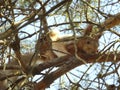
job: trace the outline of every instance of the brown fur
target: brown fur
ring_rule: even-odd
[[[92,55],[96,54],[98,50],[98,45],[99,47],[98,42],[98,41],[92,38],[88,37],[82,37],[78,40],[77,47],[78,51],[82,51],[86,53],[87,54]]]
[[[89,55],[93,55],[97,53],[98,49],[98,43],[95,39],[88,37],[83,37],[79,38],[79,39],[76,43],[77,50],[77,54],[79,52]],[[74,43],[69,43],[71,44],[66,45],[67,51],[71,53],[71,54],[75,54],[75,47]]]
[[[42,44],[38,44],[35,46],[40,48],[38,48],[40,51],[40,56],[39,53],[33,57],[33,53],[28,53],[21,56],[21,59],[26,65],[27,66],[29,67],[30,60],[33,59],[31,65],[31,66],[35,67],[34,66],[38,65],[38,64],[46,61],[53,60],[55,58],[67,55],[74,55],[75,53],[75,45],[76,45],[77,53],[77,54],[81,54],[85,55],[84,54],[88,56],[95,55],[97,53],[98,49],[98,41],[100,37],[100,34],[98,38],[98,36],[92,37],[90,35],[92,31],[92,25],[88,26],[85,30],[85,31],[84,35],[76,40],[76,44],[75,43],[74,45],[74,40],[70,41],[58,42],[54,42],[54,40],[57,41],[62,38],[58,38],[59,36],[52,34],[54,35],[50,35],[50,37],[53,41],[52,42],[52,49],[46,48],[49,47],[48,44],[49,41],[46,40],[46,38],[41,40],[41,41],[38,42]],[[13,61],[12,59],[11,65],[19,65],[16,59],[14,59]],[[10,64],[11,63],[7,64],[10,65]],[[55,39],[52,39],[53,38]],[[38,46],[39,45],[41,46]]]

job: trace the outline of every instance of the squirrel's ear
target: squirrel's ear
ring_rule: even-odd
[[[101,32],[100,32],[94,36],[95,40],[99,40],[103,33]]]
[[[85,36],[89,36],[91,34],[93,26],[92,24],[89,24],[85,30],[84,35]]]
[[[97,27],[97,31],[95,28],[96,31],[94,35],[94,38],[97,40],[99,40],[103,34],[103,32],[100,27]]]

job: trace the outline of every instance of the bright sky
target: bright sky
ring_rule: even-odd
[[[112,41],[117,40],[115,39],[119,39],[120,38],[113,34],[112,35],[109,33],[105,33],[105,34],[102,38],[101,36],[100,42],[100,46],[99,48],[100,50],[106,45]],[[95,78],[97,74],[98,73],[99,73],[102,67],[101,66],[99,63],[96,63],[96,64],[92,66],[90,70],[86,73],[88,73],[88,78],[92,79],[91,80]],[[48,25],[52,25],[58,23],[63,23],[65,21],[65,17],[60,15],[56,15],[56,16],[49,17],[47,18],[48,24]],[[76,74],[76,75],[80,77],[80,75],[81,77],[83,73],[80,72],[85,72],[89,66],[90,64],[86,65],[80,65],[82,66],[75,68],[77,69],[72,70],[71,72]],[[104,12],[108,13],[106,12],[111,11],[110,14],[118,13],[119,10],[120,12],[120,3],[116,4],[117,7],[111,8],[111,6],[106,7],[106,9],[104,9]],[[30,25],[28,25],[28,26],[22,29],[22,30],[30,33],[30,34],[40,29],[38,28],[36,28]],[[110,77],[106,77],[110,79],[108,79],[105,81],[109,84],[112,84],[113,83],[116,76],[113,77],[115,78],[109,78],[112,76],[108,76]],[[57,90],[58,86],[57,87],[56,83],[51,84],[53,85],[53,86],[45,90]],[[58,27],[53,27],[56,29],[61,30],[67,27],[65,26],[60,26]],[[73,74],[72,76],[69,72],[68,74],[71,79],[76,80],[77,82],[78,78],[74,77],[74,79],[73,78]],[[118,43],[112,48],[117,48],[120,43]],[[24,17],[22,16],[21,16],[16,19],[19,19],[15,21],[17,21],[21,19],[22,18]],[[65,77],[63,79],[63,83],[64,82],[68,79],[64,79],[65,78],[67,77]],[[35,23],[35,25],[39,26],[39,23]],[[60,81],[58,80],[54,81],[58,83]],[[35,36],[33,37],[31,38],[33,39],[37,37]],[[63,34],[64,33],[59,34],[62,36]],[[106,63],[109,65],[112,63]],[[119,69],[119,75],[120,73],[120,67]],[[96,70],[96,72],[92,72],[95,70]],[[117,0],[112,0],[115,1],[119,1]],[[120,48],[117,49],[120,50]],[[82,85],[84,83],[83,81]],[[96,83],[93,84],[96,85]],[[101,0],[104,1],[106,0]],[[117,28],[112,28],[115,29]],[[119,9],[118,7],[119,5]],[[55,20],[56,18],[56,22]],[[36,77],[35,78],[36,80]]]

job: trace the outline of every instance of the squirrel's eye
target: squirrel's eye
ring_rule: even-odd
[[[88,44],[90,44],[90,41],[85,42]]]

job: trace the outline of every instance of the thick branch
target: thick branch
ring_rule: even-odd
[[[51,66],[50,64],[54,65],[58,62],[58,63],[62,63],[64,60],[64,64],[63,64],[55,71],[45,76],[39,83],[35,84],[35,90],[45,89],[45,88],[49,87],[50,84],[54,82],[53,81],[60,77],[62,75],[78,66],[83,64],[85,64],[73,56],[65,56],[65,57],[58,59],[58,61],[57,60],[52,62],[47,62],[42,64],[46,64],[44,65],[41,64],[41,68],[39,64],[38,68],[39,66],[39,70],[37,67],[37,71],[41,72],[41,71],[50,67]],[[93,63],[100,62],[98,63],[105,62],[118,62],[120,59],[120,54],[117,54],[115,55],[111,53],[112,54],[108,54],[98,55],[98,54],[93,56],[89,56],[80,54],[78,55],[80,56],[85,60],[86,60],[87,63]]]
[[[102,23],[102,27],[106,28],[104,29],[109,29],[115,26],[120,24],[120,13],[116,14],[112,16],[107,19]]]

